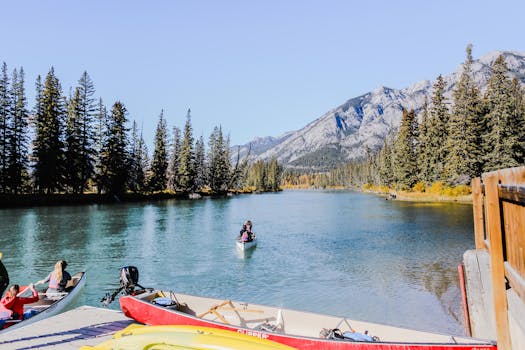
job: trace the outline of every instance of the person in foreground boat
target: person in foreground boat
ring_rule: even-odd
[[[49,293],[66,292],[66,286],[69,280],[71,280],[71,275],[66,271],[67,263],[65,260],[60,260],[56,262],[54,269],[47,277],[43,279],[38,281],[37,284],[43,284],[49,282],[48,287],[46,292]]]
[[[12,312],[10,316],[11,319],[16,319],[21,320],[27,318],[31,316],[30,314],[24,315],[24,305],[27,304],[33,303],[39,300],[39,295],[33,284],[31,284],[27,287],[33,292],[31,297],[19,297],[20,288],[18,284],[13,284],[9,289],[4,297],[0,301],[4,308]]]
[[[252,241],[254,237],[254,233],[252,231],[252,226],[253,228],[252,221],[248,220],[243,224],[241,231],[240,229],[239,240],[242,242],[250,242]]]

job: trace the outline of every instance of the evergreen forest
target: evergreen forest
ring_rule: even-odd
[[[459,188],[461,192],[468,192],[471,180],[484,172],[525,165],[525,90],[517,77],[512,78],[502,55],[493,62],[489,79],[483,91],[475,82],[472,71],[472,48],[469,44],[461,75],[448,100],[445,96],[446,83],[441,75],[436,78],[432,92],[419,113],[404,108],[399,127],[392,129],[384,139],[382,147],[376,150],[367,149],[365,158],[340,165],[321,173],[286,169],[275,160],[248,162],[250,151],[243,159],[231,148],[229,138],[218,125],[207,138],[194,136],[191,121],[191,109],[187,111],[183,127],[173,126],[170,130],[162,109],[159,114],[152,153],[148,151],[141,128],[130,116],[123,102],[117,101],[108,109],[101,98],[96,98],[94,84],[86,71],[82,74],[76,85],[66,97],[52,67],[45,77],[36,77],[34,106],[28,107],[23,68],[13,69],[10,74],[4,61],[0,74],[0,195],[38,194],[42,195],[91,193],[117,195],[128,193],[145,194],[224,194],[228,192],[277,191],[282,187],[361,187],[403,190],[423,192],[433,188]]]
[[[87,72],[84,72],[68,96],[64,95],[60,82],[52,67],[44,78],[37,76],[35,84],[35,105],[30,109],[26,98],[23,68],[15,69],[10,73],[4,61],[0,74],[0,194],[12,196],[27,194],[45,195],[98,193],[115,197],[127,193],[152,194],[160,192],[185,195],[193,193],[222,194],[232,191],[278,191],[282,170],[275,160],[249,165],[247,160],[231,155],[229,140],[220,126],[215,127],[206,141],[203,136],[194,138],[191,121],[191,112],[188,108],[183,129],[175,126],[170,130],[162,110],[158,117],[153,152],[149,153],[142,131],[136,121],[130,121],[128,112],[123,102],[115,101],[109,110],[101,98],[96,98],[94,84]]]
[[[471,180],[485,172],[525,165],[525,90],[517,77],[511,78],[509,70],[502,55],[495,60],[484,93],[475,83],[472,72],[472,48],[469,44],[466,50],[466,58],[459,81],[452,92],[452,101],[445,99],[445,80],[439,75],[434,84],[430,101],[426,100],[421,112],[417,116],[414,110],[403,110],[400,126],[397,130],[393,130],[384,138],[382,147],[378,150],[366,149],[366,156],[362,159],[342,165],[322,173],[307,173],[288,170],[283,174],[283,185],[293,187],[317,187],[322,188],[335,186],[381,188],[387,191],[391,189],[422,192],[437,188],[459,189],[460,195],[470,191],[469,187]]]

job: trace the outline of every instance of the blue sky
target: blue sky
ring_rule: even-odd
[[[345,101],[381,86],[403,88],[415,82],[451,72],[463,61],[467,44],[472,42],[475,59],[495,49],[524,51],[525,28],[523,24],[525,1],[404,0],[338,1],[327,0],[311,1],[219,1],[119,1],[115,0],[67,1],[5,1],[0,7],[0,62],[6,62],[10,71],[22,65],[26,73],[26,88],[29,99],[29,107],[33,108],[34,84],[37,74],[44,76],[53,65],[66,95],[86,69],[94,82],[97,97],[102,97],[109,109],[116,100],[123,102],[129,111],[128,117],[143,125],[145,138],[151,151],[154,130],[162,108],[169,125],[183,127],[187,109],[191,108],[195,136],[208,138],[213,126],[219,125],[230,135],[232,144],[246,143],[258,136],[277,136],[287,131],[299,129]]]

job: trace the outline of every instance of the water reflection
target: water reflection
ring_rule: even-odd
[[[471,206],[452,204],[426,205],[385,200],[378,197],[350,192],[291,191],[277,194],[248,195],[217,199],[185,200],[168,200],[163,202],[4,210],[0,210],[0,247],[13,281],[27,283],[41,278],[50,271],[56,260],[63,258],[68,260],[70,271],[88,270],[88,282],[78,303],[98,306],[100,297],[118,287],[119,268],[126,265],[136,265],[140,272],[139,284],[175,290],[180,292],[241,300],[287,307],[415,328],[462,334],[456,269],[464,250],[473,247]],[[245,219],[252,219],[259,240],[257,248],[249,250],[242,257],[236,249],[234,241]]]

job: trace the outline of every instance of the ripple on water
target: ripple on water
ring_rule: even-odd
[[[181,200],[147,203],[6,210],[0,211],[0,247],[13,282],[25,283],[39,279],[50,272],[56,260],[63,258],[68,260],[70,272],[87,269],[88,281],[78,303],[99,306],[101,296],[118,286],[119,267],[135,264],[140,270],[140,283],[145,286],[155,286],[185,293],[255,302],[421,329],[464,334],[458,310],[457,266],[465,250],[473,246],[471,207],[463,205],[446,205],[426,206],[397,202],[353,192],[286,191],[278,194],[236,196],[223,199]],[[259,239],[257,248],[245,257],[239,257],[233,241],[245,219],[252,219]]]

